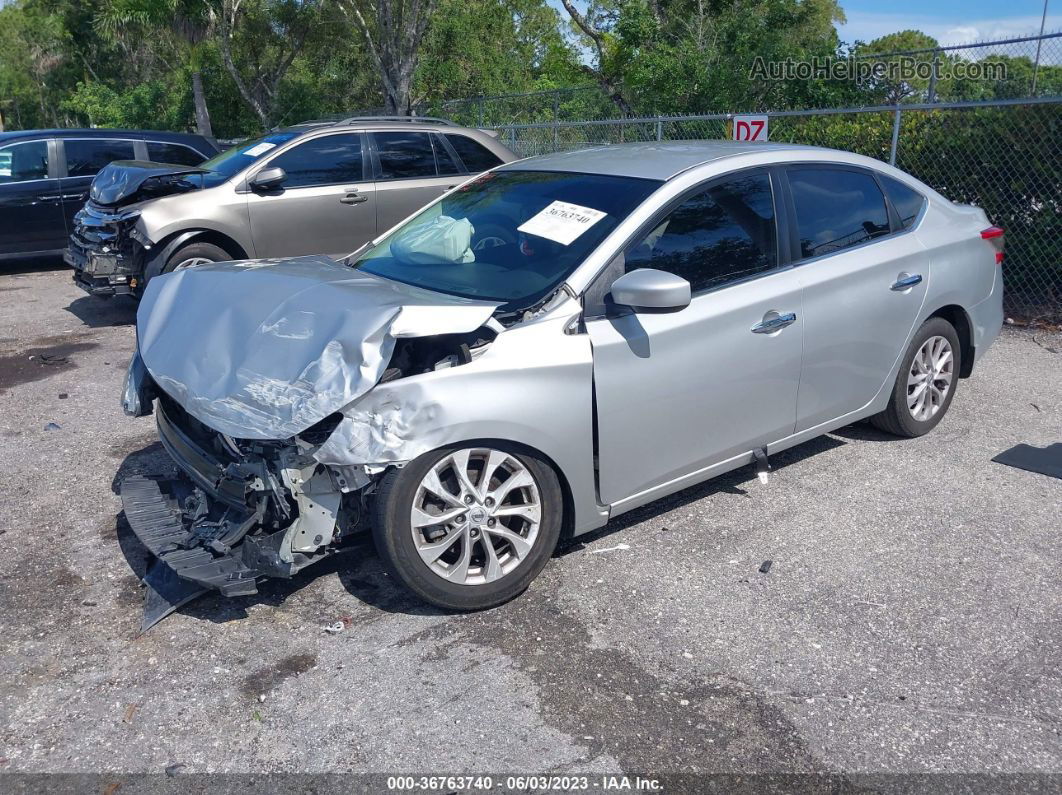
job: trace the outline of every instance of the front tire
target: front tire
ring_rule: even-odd
[[[403,468],[391,470],[382,480],[375,500],[373,536],[379,554],[396,578],[423,600],[442,608],[465,611],[481,610],[502,604],[522,593],[543,568],[557,545],[563,518],[563,495],[557,476],[551,466],[534,453],[498,441],[445,447],[421,456]]]
[[[163,269],[162,273],[168,273],[185,268],[208,263],[229,261],[233,258],[223,249],[213,244],[202,242],[193,242],[181,247],[170,256]]]
[[[926,321],[914,336],[904,356],[888,406],[883,412],[870,418],[872,424],[879,429],[898,436],[912,438],[926,434],[942,420],[953,400],[961,369],[961,349],[957,333],[952,325],[942,318],[934,317]]]

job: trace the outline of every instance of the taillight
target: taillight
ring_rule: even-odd
[[[995,259],[997,265],[1002,264],[1004,256],[1003,247],[1004,249],[1004,238],[1005,232],[1003,228],[996,226],[991,226],[981,231],[980,236],[984,239],[990,241],[996,250]]]

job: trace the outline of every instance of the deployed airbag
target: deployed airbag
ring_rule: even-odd
[[[390,253],[401,262],[411,264],[450,264],[475,262],[475,255],[471,248],[471,240],[474,229],[470,221],[466,219],[457,219],[447,216],[440,216],[427,223],[413,227],[399,234],[390,244]]]

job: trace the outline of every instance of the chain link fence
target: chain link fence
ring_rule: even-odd
[[[955,201],[981,206],[992,221],[1007,230],[1005,273],[1008,310],[1024,317],[1062,317],[1062,97],[973,103],[943,103],[768,113],[770,140],[829,147],[854,152],[893,163]],[[522,156],[626,142],[729,138],[730,113],[695,116],[666,116],[630,119],[543,122],[494,126],[501,140]]]
[[[855,152],[895,164],[956,202],[976,204],[1007,231],[1005,270],[1007,311],[1028,318],[1062,318],[1062,33],[875,54],[858,47],[842,60],[867,96],[884,103],[868,107],[813,109],[791,108],[747,109],[769,117],[769,140],[822,146]],[[729,138],[732,114],[660,115],[638,102],[639,117],[620,117],[617,107],[597,85],[556,90],[453,100],[418,109],[420,113],[444,116],[462,125],[494,129],[508,146],[522,156],[626,142]]]

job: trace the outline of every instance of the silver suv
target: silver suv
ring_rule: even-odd
[[[64,260],[75,269],[74,282],[93,295],[141,294],[147,281],[157,274],[208,262],[321,254],[343,257],[472,175],[517,158],[488,132],[460,127],[444,120],[421,117],[355,117],[340,121],[308,121],[236,146],[195,167],[120,160],[104,168],[93,182],[88,203],[77,215]]]

